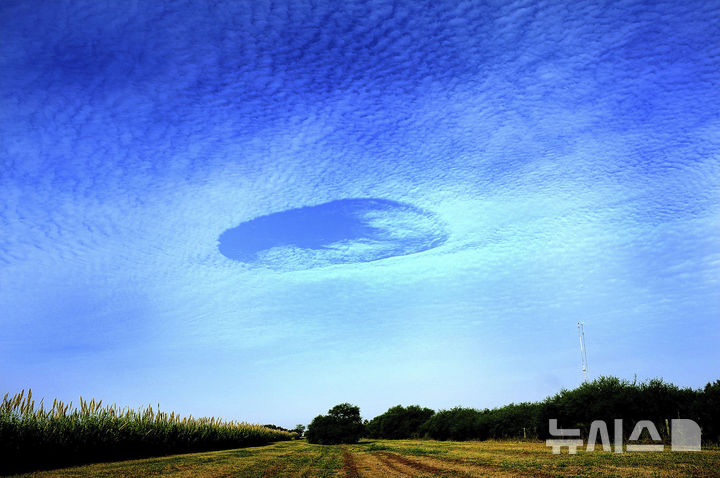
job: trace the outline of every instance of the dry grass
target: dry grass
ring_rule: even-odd
[[[428,440],[366,440],[354,445],[338,446],[313,445],[300,441],[282,442],[266,446],[216,452],[179,455],[161,458],[101,464],[27,475],[41,477],[120,477],[161,475],[175,477],[217,477],[224,476],[247,477],[371,477],[555,477],[562,476],[585,477],[720,477],[720,449],[710,449],[699,452],[626,453],[622,454],[579,451],[578,455],[553,455],[543,442],[486,441],[482,442],[440,442]]]

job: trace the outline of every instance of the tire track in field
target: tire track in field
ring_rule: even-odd
[[[558,474],[546,470],[534,469],[529,470],[507,469],[497,464],[487,463],[473,463],[459,459],[449,458],[411,457],[394,453],[384,452],[377,454],[390,468],[409,477],[413,477],[421,475],[442,476],[475,477],[486,477],[490,476],[499,477],[554,477]]]
[[[455,474],[453,470],[447,468],[443,468],[414,460],[402,455],[391,453],[377,453],[381,460],[385,461],[388,466],[394,470],[408,474],[405,476],[417,476],[418,472],[422,474],[441,475],[451,473]]]
[[[361,478],[359,473],[355,462],[353,456],[346,447],[342,447],[343,463],[343,468],[346,478]]]
[[[355,455],[358,470],[362,478],[407,478],[416,476],[416,473],[409,474],[406,470],[401,470],[395,465],[383,459],[376,453],[367,453],[363,452]]]
[[[542,469],[536,467],[528,469],[508,469],[497,463],[485,462],[481,463],[476,461],[466,460],[458,458],[445,457],[436,459],[442,462],[452,464],[457,467],[461,467],[466,470],[466,474],[473,477],[475,473],[481,473],[481,476],[499,476],[518,477],[520,476],[529,477],[554,478],[558,476],[556,472],[550,470]]]

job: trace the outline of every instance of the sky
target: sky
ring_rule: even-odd
[[[582,383],[577,321],[584,321],[590,376],[662,377],[681,386],[700,387],[720,375],[720,3],[711,1],[261,1],[170,1],[132,2],[4,0],[0,10],[0,391],[13,393],[31,387],[35,395],[76,401],[82,395],[129,407],[152,403],[179,413],[291,426],[309,421],[339,402],[354,402],[368,419],[399,403],[445,409],[458,405],[481,408],[539,399]]]

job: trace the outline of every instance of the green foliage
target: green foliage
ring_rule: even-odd
[[[55,399],[51,408],[45,408],[43,402],[36,409],[31,390],[26,397],[24,391],[10,398],[6,393],[0,408],[0,474],[85,463],[164,455],[169,454],[224,449],[264,444],[274,441],[291,439],[294,434],[257,425],[223,421],[216,418],[182,418],[174,413],[161,412],[150,407],[140,410],[121,409],[116,406],[102,406],[102,402],[80,400],[80,407],[76,409]]]
[[[537,436],[538,418],[541,404],[533,403],[512,404],[491,410],[480,410],[456,407],[450,410],[443,410],[431,417],[419,429],[421,435],[438,440],[462,440],[477,439],[475,440],[514,438],[533,438]]]
[[[419,428],[425,422],[434,414],[433,410],[415,405],[404,407],[398,405],[389,409],[383,414],[376,417],[367,423],[366,428],[366,436],[374,438],[379,438],[400,439],[417,437],[419,434]]]
[[[511,404],[491,410],[484,410],[481,420],[485,437],[495,439],[520,438],[536,438],[541,427],[539,421],[539,417],[542,407],[542,403],[536,403],[524,402],[517,404]]]
[[[715,381],[707,384],[702,392],[698,393],[694,407],[696,414],[698,423],[701,425],[703,434],[702,439],[706,442],[713,442],[720,445],[720,380]]]
[[[429,418],[416,429],[418,435],[439,440],[471,440],[522,438],[548,438],[548,420],[555,417],[562,428],[579,428],[583,437],[587,437],[592,420],[603,420],[611,427],[615,418],[623,419],[624,436],[628,437],[636,423],[642,420],[652,420],[664,440],[669,440],[668,424],[672,418],[688,418],[694,420],[701,426],[703,443],[720,443],[720,380],[708,384],[704,389],[698,390],[677,387],[660,379],[652,379],[641,383],[631,382],[614,377],[601,377],[591,382],[585,383],[572,390],[563,390],[542,402],[511,404],[499,408],[480,410],[459,407],[430,414]],[[408,438],[408,421],[404,418],[410,408],[396,406],[366,424],[367,436],[375,438]]]
[[[482,418],[483,412],[469,408],[456,407],[450,410],[442,410],[430,417],[420,428],[421,433],[431,438],[438,440],[450,440],[485,439],[484,430],[482,426]]]
[[[344,443],[357,443],[363,433],[363,425],[361,420],[359,407],[347,403],[343,403],[335,406],[329,410],[328,415],[320,415],[315,418],[308,427],[306,435],[308,442],[326,445]]]
[[[393,448],[386,445],[379,444],[375,443],[370,443],[368,447],[367,448],[368,451],[391,451],[394,449]]]
[[[563,390],[543,403],[540,418],[540,424],[547,424],[549,418],[557,418],[561,428],[579,428],[583,437],[587,436],[592,420],[603,420],[608,424],[612,424],[614,419],[623,419],[624,437],[628,437],[636,423],[641,420],[651,420],[663,438],[667,439],[669,435],[665,420],[681,417],[696,420],[701,426],[705,425],[698,413],[699,399],[703,393],[687,388],[681,389],[660,379],[653,379],[639,384],[614,377],[601,377],[593,381],[585,383],[573,390]],[[540,438],[547,438],[548,427],[545,425],[540,428]]]
[[[299,436],[297,437],[302,437],[305,431],[305,426],[301,424],[299,424],[295,426],[291,431],[297,434]]]

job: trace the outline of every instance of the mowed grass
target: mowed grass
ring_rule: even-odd
[[[427,440],[364,440],[357,444],[330,446],[308,444],[304,439],[264,446],[222,451],[169,456],[158,458],[99,464],[21,475],[40,477],[123,477],[149,476],[200,477],[430,477],[512,477],[516,476],[559,477],[636,477],[720,477],[720,449],[716,448],[695,452],[612,453],[579,451],[577,455],[555,455],[541,442],[486,441],[480,442],[442,442]]]

